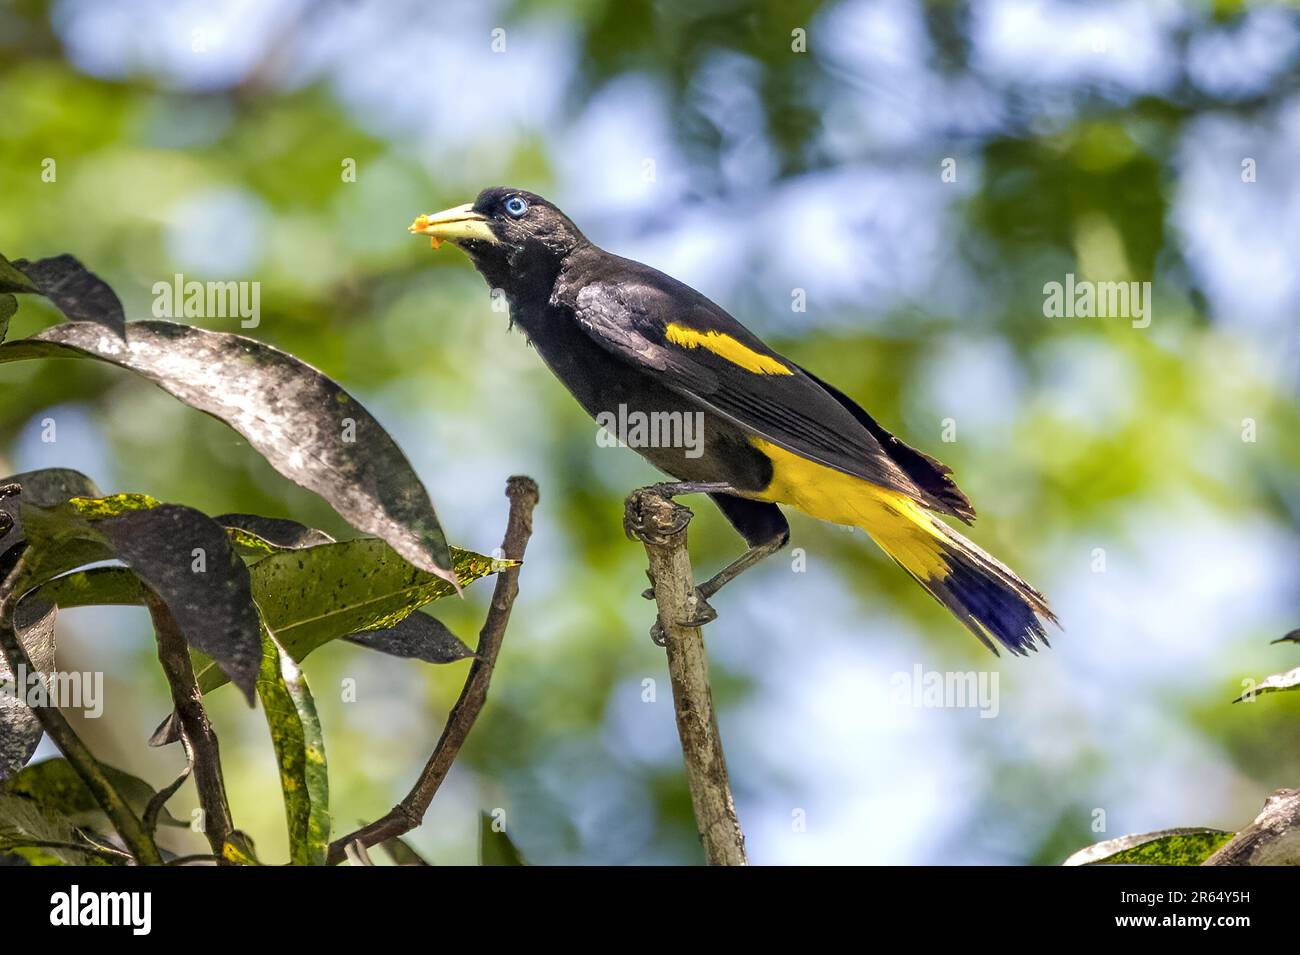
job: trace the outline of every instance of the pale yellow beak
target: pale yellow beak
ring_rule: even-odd
[[[431,247],[436,249],[444,241],[478,240],[495,244],[500,242],[489,227],[487,218],[474,211],[471,204],[465,204],[436,213],[419,215],[407,230],[413,234],[426,235],[431,238]]]

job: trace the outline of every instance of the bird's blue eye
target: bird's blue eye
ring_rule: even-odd
[[[520,218],[528,211],[528,204],[521,196],[512,196],[505,201],[504,207],[508,214],[515,218]]]

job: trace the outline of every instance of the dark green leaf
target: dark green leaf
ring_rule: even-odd
[[[111,542],[117,557],[134,569],[143,582],[165,602],[187,644],[216,660],[231,680],[245,692],[251,702],[261,659],[261,632],[247,568],[235,553],[223,528],[194,509],[176,505],[162,505],[153,509],[133,512],[98,522],[96,526]]]
[[[21,487],[21,493],[0,498],[0,510],[7,514],[13,523],[9,531],[0,535],[0,555],[23,539],[21,513],[21,503],[49,506],[61,503],[73,497],[98,497],[100,493],[92,481],[83,474],[74,470],[61,468],[51,468],[17,474],[0,480],[0,486],[17,484]]]
[[[1284,642],[1293,642],[1300,643],[1300,629],[1294,629],[1281,637],[1270,642],[1274,644]]]
[[[1064,865],[1114,864],[1139,865],[1199,865],[1232,837],[1233,833],[1205,828],[1178,828],[1143,834],[1133,834],[1101,842],[1077,852],[1064,861]]]
[[[298,549],[325,543],[331,543],[335,540],[324,532],[289,519],[273,518],[248,514],[232,513],[217,516],[213,519],[223,526],[248,532],[270,545],[273,550]]]
[[[167,605],[187,643],[218,663],[252,701],[261,658],[261,631],[253,601],[248,570],[233,549],[224,528],[194,509],[177,505],[161,505],[144,495],[115,495],[107,498],[75,499],[52,508],[23,507],[23,520],[30,544],[20,563],[25,585],[36,584],[88,561],[113,557],[122,560]]]
[[[494,831],[492,818],[488,813],[480,812],[480,866],[523,866],[528,864],[505,830]]]
[[[116,364],[149,378],[182,401],[220,419],[242,434],[280,473],[320,495],[356,528],[388,541],[399,554],[427,572],[452,580],[451,556],[428,495],[396,443],[357,401],[330,379],[291,356],[250,338],[165,322],[129,322],[125,344],[103,334],[101,326],[85,323],[62,323],[27,339],[0,345],[0,362],[45,357],[86,356]]]
[[[20,473],[1,479],[0,484],[16,483],[22,486],[24,499],[29,503],[44,506],[50,506],[61,503],[75,497],[100,497],[100,493],[93,481],[81,472],[66,468],[46,468],[38,470]]]
[[[91,323],[111,329],[119,338],[124,336],[125,318],[121,302],[108,284],[87,269],[71,254],[64,254],[31,262],[19,259],[13,262],[66,317],[69,321]]]
[[[474,656],[474,652],[458,638],[441,622],[417,610],[391,627],[355,634],[346,638],[349,642],[390,655],[435,664],[449,663]]]
[[[14,674],[4,656],[0,654],[0,766],[0,781],[20,771],[31,758],[42,738],[43,730],[35,714],[27,704],[36,674]],[[16,607],[13,616],[14,629],[32,664],[42,675],[54,671],[55,624],[56,607],[46,602],[27,598]]]
[[[288,823],[291,861],[294,865],[324,865],[327,853],[330,827],[327,769],[323,739],[312,696],[296,664],[268,634],[265,638],[261,671],[257,684],[277,757]]]

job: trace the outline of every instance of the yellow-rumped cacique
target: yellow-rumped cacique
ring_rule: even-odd
[[[818,519],[864,529],[880,547],[996,654],[996,642],[1020,655],[1046,641],[1044,622],[1057,622],[1043,596],[1010,569],[940,520],[941,515],[970,523],[976,513],[944,464],[899,440],[845,394],[772,349],[706,296],[657,270],[598,248],[554,204],[526,190],[493,186],[471,203],[417,218],[408,231],[462,247],[489,285],[505,294],[511,318],[582,407],[597,420],[626,420],[630,412],[703,414],[702,448],[636,446],[638,452],[677,482],[661,485],[669,494],[706,493],[745,540],[749,550],[698,589],[702,599],[789,541],[789,525],[779,505],[790,505]]]

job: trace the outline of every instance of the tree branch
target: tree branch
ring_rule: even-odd
[[[188,646],[167,606],[156,594],[146,590],[146,602],[154,624],[158,647],[158,656],[170,688],[183,746],[195,780],[200,805],[204,814],[204,832],[215,856],[219,858],[235,830],[224,785],[218,740],[202,702],[202,695],[193,673]]]
[[[693,513],[652,488],[642,488],[628,497],[625,507],[625,528],[645,546],[666,650],[678,731],[698,830],[709,865],[747,865],[743,835],[734,804],[709,680],[708,663],[700,627],[681,624],[698,616],[698,599],[687,544],[687,527]]]
[[[327,864],[333,865],[343,861],[349,846],[359,842],[363,849],[404,834],[420,825],[436,793],[449,771],[485,702],[491,677],[518,590],[519,567],[515,566],[498,575],[491,603],[479,637],[476,658],[434,750],[415,784],[407,796],[382,818],[332,842],[329,848]],[[537,485],[530,477],[516,476],[507,480],[506,495],[510,501],[510,510],[502,550],[506,558],[521,560],[532,532],[532,514],[539,496]]]
[[[1263,809],[1251,825],[1242,830],[1207,859],[1202,865],[1219,866],[1300,865],[1300,789],[1279,789],[1267,798]]]

